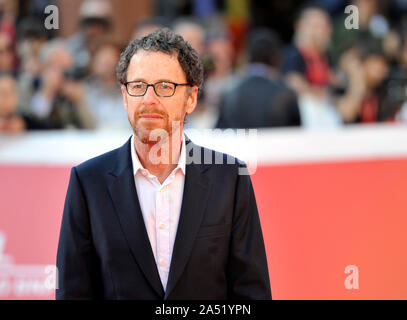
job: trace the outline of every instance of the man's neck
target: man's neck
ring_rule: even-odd
[[[161,184],[162,184],[173,170],[177,167],[181,153],[182,143],[182,131],[174,133],[162,142],[153,141],[150,143],[144,143],[140,141],[136,135],[134,135],[134,146],[141,165],[157,178]]]

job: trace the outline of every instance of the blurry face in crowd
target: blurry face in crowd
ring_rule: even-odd
[[[233,48],[232,44],[230,40],[226,38],[220,38],[212,40],[208,43],[208,52],[214,61],[215,67],[215,73],[221,76],[228,75],[232,67],[233,52]]]
[[[0,33],[0,71],[12,71],[13,69],[13,54],[11,48],[11,42],[8,36],[5,35]]]
[[[14,0],[0,0],[0,10],[7,14],[16,14],[18,11],[19,6],[19,2]]]
[[[367,57],[364,63],[365,77],[366,83],[368,87],[373,88],[377,86],[384,80],[387,75],[388,71],[388,65],[386,60],[384,56],[378,55],[372,55]]]
[[[93,24],[88,24],[84,29],[84,34],[88,45],[92,45],[92,42],[97,40],[101,37],[105,36],[108,31],[108,29],[105,25],[97,23],[91,23]]]
[[[174,30],[176,33],[181,35],[184,39],[185,40],[190,43],[193,48],[195,49],[199,56],[201,56],[203,52],[204,48],[204,32],[202,28],[198,25],[196,25],[192,23],[187,23],[184,25],[182,25],[178,28]]]
[[[118,61],[120,57],[120,51],[115,47],[110,45],[106,45],[97,50],[94,57],[92,66],[93,72],[97,77],[103,81],[111,81],[116,82],[115,68]]]
[[[196,107],[198,87],[177,86],[173,97],[160,97],[155,94],[153,87],[149,87],[144,96],[138,97],[129,96],[124,86],[122,86],[122,90],[124,106],[136,137],[143,143],[150,143],[150,133],[155,129],[165,129],[169,136],[173,135],[172,128],[173,121],[179,121],[180,128],[182,131],[185,116],[193,111]],[[175,54],[170,55],[160,52],[147,52],[143,50],[139,50],[131,59],[127,72],[127,81],[142,81],[153,84],[159,81],[168,81],[176,83],[187,83],[186,76],[179,63]]]
[[[71,68],[73,64],[73,59],[71,54],[62,47],[58,47],[53,49],[44,64],[43,74],[42,72],[43,86],[48,88],[52,88],[52,91],[56,91],[60,90],[65,80],[64,76],[64,72]]]
[[[62,70],[66,70],[73,66],[73,59],[71,54],[63,48],[59,48],[55,48],[51,53],[46,63],[48,65],[58,68]]]
[[[18,99],[15,80],[10,76],[2,76],[0,79],[0,117],[4,117],[9,115],[14,112],[16,108],[18,103]]]
[[[302,17],[299,21],[297,27],[297,31],[299,34],[300,40],[306,40],[304,41],[319,49],[325,49],[328,43],[329,39],[331,35],[331,25],[329,16],[322,10],[316,9],[309,9],[305,12],[304,12]]]

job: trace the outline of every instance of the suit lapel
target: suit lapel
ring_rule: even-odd
[[[209,196],[211,189],[211,185],[208,177],[204,174],[205,166],[201,164],[192,163],[188,164],[189,151],[187,153],[187,160],[185,180],[183,197],[180,216],[171,262],[169,276],[164,299],[167,299],[172,290],[174,289],[184,269],[191,254],[195,239],[201,224],[208,201]],[[202,148],[195,145],[188,139],[186,141],[187,145],[190,144],[188,150],[193,150],[202,152]]]
[[[118,216],[122,229],[132,253],[138,265],[151,285],[160,296],[165,295],[162,286],[152,250],[145,226],[135,186],[131,162],[130,147],[130,139],[120,150],[117,166],[110,174],[112,175],[108,188]]]

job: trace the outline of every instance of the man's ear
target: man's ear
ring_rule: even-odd
[[[189,88],[190,91],[188,96],[186,109],[186,113],[189,114],[193,112],[197,105],[198,95],[199,90],[197,86],[192,86],[194,87]]]
[[[123,100],[123,104],[126,112],[127,112],[128,106],[127,97],[127,93],[124,85],[121,85],[121,89]]]

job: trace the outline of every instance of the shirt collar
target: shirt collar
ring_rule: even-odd
[[[181,150],[179,159],[177,167],[173,170],[174,172],[180,168],[182,172],[185,176],[186,162],[186,149],[185,136],[183,133],[182,135]],[[133,175],[137,175],[136,174],[140,169],[144,169],[144,168],[141,163],[135,150],[134,139],[134,133],[131,138],[131,156],[133,167]]]

